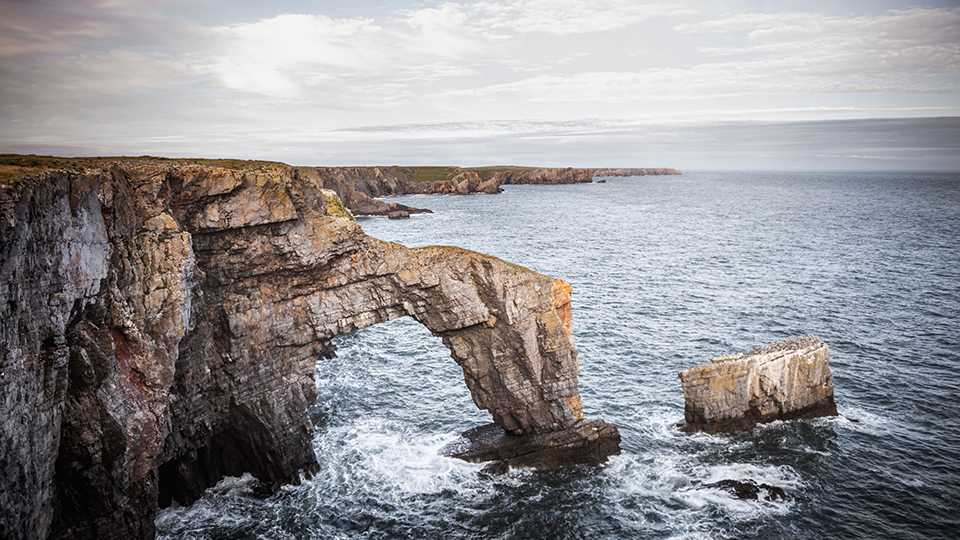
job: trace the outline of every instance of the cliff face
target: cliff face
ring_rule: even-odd
[[[335,191],[347,207],[356,215],[387,215],[392,212],[424,213],[431,211],[378,200],[379,197],[412,194],[443,194],[500,193],[500,185],[519,184],[559,184],[588,183],[598,176],[680,175],[680,170],[664,168],[600,169],[565,168],[491,167],[471,170],[454,167],[403,168],[399,167],[300,167],[299,172],[323,187]]]
[[[462,170],[458,167],[436,168],[429,169],[444,169],[446,179],[417,181],[419,169],[415,168],[385,167],[299,167],[300,173],[312,179],[323,187],[335,191],[347,207],[356,215],[385,215],[397,211],[405,211],[409,213],[423,213],[431,211],[377,200],[378,197],[412,194],[449,194],[496,193],[500,191],[499,184],[490,180],[482,181],[476,173]]]
[[[804,338],[792,338],[741,353],[720,357],[680,372],[685,401],[685,431],[730,432],[752,428],[758,423],[824,416],[833,416],[837,414],[827,345],[816,337],[809,336]]]
[[[554,449],[548,466],[583,460],[564,458],[570,447],[603,461],[619,439],[615,427],[600,440],[584,419],[577,387],[577,356],[571,340],[570,285],[488,256],[448,246],[413,249],[367,237],[334,195],[316,177],[281,164],[264,164],[250,170],[230,170],[199,165],[123,161],[107,168],[76,173],[52,172],[0,187],[0,336],[4,345],[0,362],[0,486],[0,538],[152,538],[156,508],[176,500],[187,505],[225,475],[251,473],[270,488],[316,469],[307,407],[316,400],[313,364],[329,353],[332,336],[398,317],[410,315],[441,337],[460,366],[477,407],[489,410],[511,444],[522,439],[525,453]],[[560,436],[566,447],[551,443]]]
[[[594,177],[629,177],[655,175],[680,175],[681,171],[677,169],[667,168],[606,168],[602,169],[594,169],[593,174]]]
[[[496,172],[491,176],[500,184],[561,184],[584,183],[592,182],[593,176],[593,169],[560,168],[536,168],[534,169],[510,170]]]

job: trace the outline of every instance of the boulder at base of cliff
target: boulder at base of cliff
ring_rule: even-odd
[[[550,469],[573,465],[597,465],[606,462],[609,456],[620,454],[620,435],[616,426],[607,424],[602,419],[583,419],[567,429],[540,434],[509,435],[497,424],[490,424],[471,429],[461,434],[459,438],[443,447],[439,453],[444,456],[453,457],[476,463],[492,462],[485,471],[504,472],[509,467],[530,467],[540,469]]]
[[[837,415],[828,348],[824,342],[812,335],[801,338],[792,338],[748,351],[717,358],[680,372],[685,401],[685,423],[680,425],[683,431],[730,432],[753,428],[757,423]]]
[[[410,217],[409,212],[403,211],[393,211],[388,214],[388,219],[406,219]]]

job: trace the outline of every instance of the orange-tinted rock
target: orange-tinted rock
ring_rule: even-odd
[[[307,408],[315,402],[314,363],[330,354],[331,337],[402,316],[412,316],[440,337],[462,369],[474,402],[514,437],[551,448],[558,439],[571,448],[610,451],[610,435],[600,447],[583,428],[576,350],[571,340],[571,285],[489,256],[453,247],[409,248],[367,237],[336,196],[315,176],[278,163],[255,164],[241,170],[167,161],[134,160],[80,173],[52,172],[0,187],[0,344],[0,448],[4,448],[0,479],[0,531],[5,538],[152,538],[157,504],[189,503],[224,476],[251,473],[269,489],[317,469]]]

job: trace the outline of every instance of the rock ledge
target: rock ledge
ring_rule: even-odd
[[[620,454],[620,435],[616,426],[607,424],[602,419],[583,419],[568,429],[541,434],[521,435],[511,435],[495,424],[489,424],[466,431],[457,439],[441,449],[439,454],[475,463],[486,462],[499,462],[505,466],[549,469],[578,464],[597,465],[606,462],[609,456]]]

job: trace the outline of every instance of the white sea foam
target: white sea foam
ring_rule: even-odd
[[[170,507],[159,512],[155,521],[159,531],[171,531],[171,536],[158,535],[159,539],[174,538],[188,540],[207,537],[202,532],[209,527],[240,528],[254,519],[251,513],[243,510],[251,501],[253,506],[258,506],[258,502],[246,498],[256,480],[252,475],[246,473],[240,477],[226,477],[205,492],[201,498],[191,506],[183,507],[175,503]],[[190,524],[190,528],[184,528],[186,524]],[[229,507],[229,511],[224,510]]]
[[[439,455],[439,450],[458,435],[454,433],[427,435],[405,433],[390,423],[377,419],[359,422],[347,428],[341,428],[342,434],[336,432],[326,433],[318,443],[318,455],[323,463],[338,469],[329,473],[340,476],[345,472],[339,469],[345,461],[351,463],[350,472],[354,485],[369,486],[378,486],[385,496],[395,499],[451,491],[465,496],[474,493],[479,486],[475,475],[483,466]],[[328,476],[317,480],[323,482],[331,480]]]

